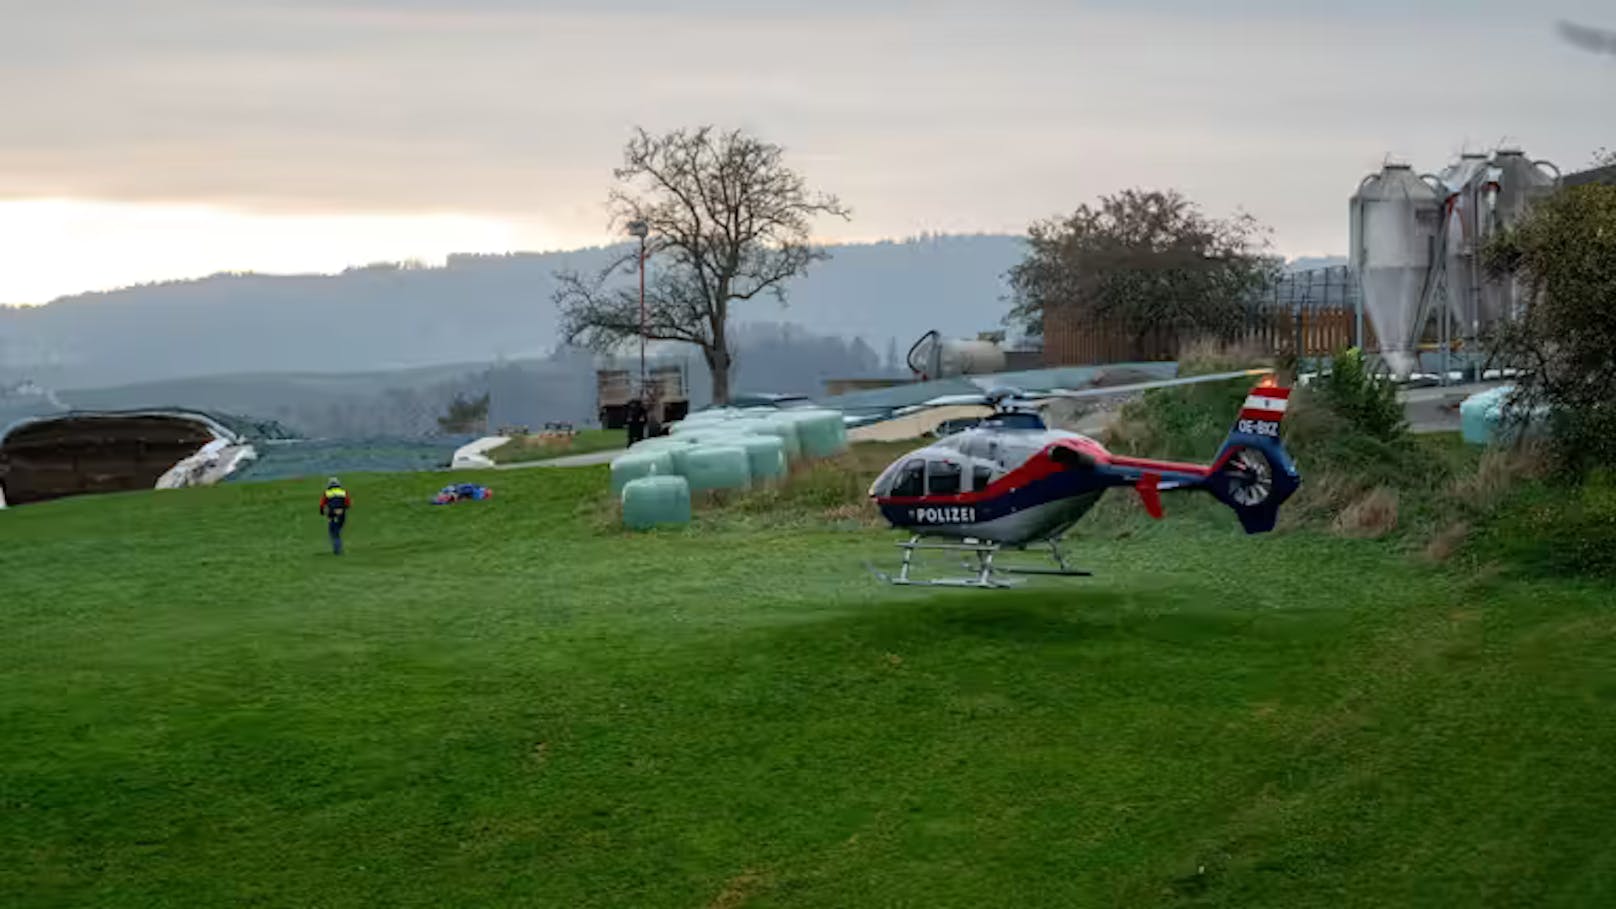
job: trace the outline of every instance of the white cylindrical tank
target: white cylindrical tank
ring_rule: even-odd
[[[990,374],[1004,371],[1006,359],[1003,349],[995,342],[979,340],[951,340],[941,340],[939,378],[943,377]]]
[[[1006,356],[997,341],[980,339],[975,340],[943,339],[936,330],[927,333],[911,348],[908,359],[911,369],[920,377],[931,380],[964,375],[979,375],[1005,371]]]
[[[1416,367],[1417,318],[1423,284],[1435,253],[1435,243],[1440,225],[1441,194],[1428,182],[1415,174],[1407,164],[1387,164],[1380,173],[1365,177],[1351,201],[1351,265],[1359,277],[1365,309],[1375,331],[1383,357],[1396,375],[1406,377]]]

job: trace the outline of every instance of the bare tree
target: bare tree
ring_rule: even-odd
[[[614,227],[641,220],[650,228],[647,243],[646,332],[649,339],[683,342],[699,346],[711,371],[714,402],[728,402],[732,350],[727,328],[732,304],[767,294],[785,303],[785,282],[829,254],[808,242],[812,219],[823,214],[847,219],[849,212],[836,197],[808,191],[801,176],[782,163],[782,148],[736,130],[720,132],[710,126],[654,136],[639,128],[624,150],[624,164],[613,172],[618,183],[608,198]],[[610,349],[641,332],[638,286],[611,282],[612,275],[634,273],[638,251],[636,247],[595,276],[560,271],[554,299],[561,311],[563,332],[569,341],[597,349]]]

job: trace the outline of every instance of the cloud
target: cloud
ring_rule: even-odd
[[[0,199],[71,198],[154,204],[204,204],[268,213],[438,213],[500,218],[540,215],[562,235],[588,237],[605,228],[600,203],[628,130],[710,122],[746,126],[788,146],[793,162],[855,206],[859,236],[952,226],[1009,229],[1127,184],[1178,185],[1219,212],[1241,205],[1268,219],[1297,250],[1337,250],[1344,242],[1344,202],[1358,176],[1389,150],[1422,160],[1445,158],[1456,143],[1515,135],[1536,154],[1581,161],[1600,140],[1592,112],[1609,99],[1608,72],[1553,39],[1553,22],[1518,4],[1445,2],[1398,13],[1388,0],[1356,4],[1265,1],[1221,9],[1202,2],[1002,3],[740,2],[449,0],[38,2],[2,0],[20,8],[0,17]]]

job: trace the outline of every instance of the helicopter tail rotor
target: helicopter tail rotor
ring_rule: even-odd
[[[1279,387],[1270,379],[1253,389],[1248,396],[1233,428],[1220,451],[1205,485],[1214,496],[1235,511],[1247,533],[1262,533],[1274,529],[1279,508],[1300,486],[1300,474],[1280,439],[1280,426],[1288,407],[1290,389]]]

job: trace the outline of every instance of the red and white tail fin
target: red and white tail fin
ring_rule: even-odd
[[[1288,408],[1291,389],[1264,382],[1251,390],[1240,411],[1232,434],[1242,434],[1278,438],[1280,425]]]

